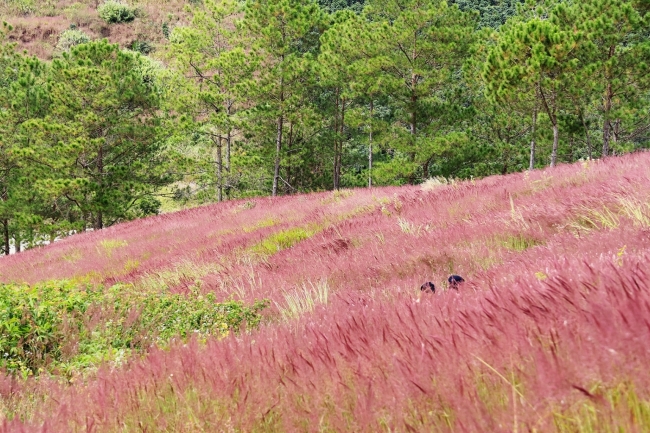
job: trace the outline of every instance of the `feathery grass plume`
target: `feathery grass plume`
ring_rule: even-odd
[[[293,290],[284,293],[284,303],[275,303],[278,309],[285,320],[289,320],[298,318],[304,314],[313,311],[319,305],[323,305],[328,303],[329,293],[329,287],[326,280],[321,281],[304,283]]]
[[[102,368],[82,382],[66,384],[45,378],[26,382],[7,377],[0,379],[4,416],[13,419],[0,426],[0,431],[49,429],[53,431],[86,431],[90,419],[95,430],[180,430],[289,431],[319,429],[333,431],[600,431],[609,430],[642,431],[649,430],[650,378],[647,374],[650,306],[650,241],[642,219],[650,188],[647,172],[650,154],[640,153],[588,164],[564,165],[552,170],[490,177],[423,192],[420,187],[376,188],[336,197],[330,192],[278,198],[257,198],[253,207],[240,200],[156,216],[91,233],[86,233],[0,260],[0,280],[38,282],[56,275],[139,285],[147,275],[174,273],[159,284],[180,285],[169,291],[243,300],[246,306],[266,297],[292,320],[276,320],[237,336],[194,338],[151,349],[143,358],[130,358],[122,367]],[[422,281],[444,282],[450,273],[465,277],[463,288],[416,299]],[[249,253],[279,233],[291,240],[289,248],[277,248],[260,258]],[[109,261],[100,245],[107,239],[126,239],[128,246],[113,249]],[[181,278],[179,263],[187,263],[192,283]],[[308,227],[320,228],[307,236],[293,236]],[[130,260],[140,264],[128,274],[123,273]],[[416,227],[429,227],[413,237]],[[157,285],[152,280],[138,290]],[[326,280],[328,290],[316,290]]]

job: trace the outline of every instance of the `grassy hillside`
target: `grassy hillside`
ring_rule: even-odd
[[[0,383],[5,422],[0,431],[274,431],[582,431],[647,431],[650,427],[649,379],[650,295],[647,267],[650,251],[650,153],[641,153],[545,170],[450,184],[431,181],[422,187],[364,189],[224,203],[163,215],[71,237],[53,245],[0,259],[0,281],[36,285],[66,278],[71,285],[106,287],[118,285],[130,295],[158,290],[180,297],[213,296],[214,302],[271,300],[260,329],[178,340],[120,365],[110,361],[96,372],[64,380],[44,373],[27,381],[7,376]],[[445,279],[452,272],[468,280],[458,291],[446,290]],[[420,294],[419,285],[430,280],[436,284],[437,294]]]
[[[92,39],[106,38],[113,43],[117,43],[124,48],[130,48],[135,43],[146,43],[153,49],[165,42],[165,26],[170,32],[173,27],[187,18],[184,8],[188,4],[188,0],[168,0],[158,1],[144,0],[124,2],[136,10],[135,20],[123,23],[108,23],[98,15],[98,7],[104,2],[97,0],[6,0],[0,3],[0,21],[5,21],[12,25],[13,29],[9,36],[10,40],[17,43],[19,47],[42,59],[49,59],[57,53],[56,47],[63,32],[72,27],[82,31]]]

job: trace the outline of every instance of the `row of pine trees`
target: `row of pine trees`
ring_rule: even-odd
[[[459,0],[453,4],[440,0],[311,1],[307,0],[206,0],[188,5],[192,20],[171,30],[168,41],[152,58],[100,41],[77,45],[47,63],[18,52],[6,40],[7,28],[0,36],[0,225],[5,253],[89,228],[100,229],[111,224],[159,212],[161,200],[206,202],[269,194],[274,195],[362,186],[415,184],[434,176],[465,178],[530,169],[638,150],[650,146],[650,4],[645,0],[515,1]]]

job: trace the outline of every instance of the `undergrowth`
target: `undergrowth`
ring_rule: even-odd
[[[251,307],[235,301],[217,303],[213,294],[203,295],[196,290],[184,295],[171,293],[167,291],[149,292],[135,291],[131,285],[117,285],[107,288],[80,287],[68,281],[52,281],[33,286],[10,284],[0,285],[0,366],[10,372],[24,377],[47,371],[59,371],[69,374],[97,365],[104,361],[119,361],[132,352],[142,352],[153,345],[164,346],[175,338],[186,339],[192,336],[200,339],[212,335],[223,337],[232,332],[239,332],[243,325],[253,329],[260,324],[262,310],[268,305],[268,300],[257,301]]]

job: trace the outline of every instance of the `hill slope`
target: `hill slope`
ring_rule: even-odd
[[[152,350],[148,356],[120,368],[106,369],[73,386],[45,379],[25,383],[6,378],[1,388],[6,414],[23,417],[2,426],[5,431],[24,429],[119,431],[138,429],[157,431],[404,431],[598,431],[615,426],[634,431],[650,428],[650,405],[646,367],[650,359],[650,296],[646,266],[650,255],[650,154],[646,153],[476,181],[418,187],[368,189],[224,203],[146,219],[72,237],[61,242],[0,260],[0,280],[34,282],[66,278],[78,283],[131,284],[134,291],[163,288],[180,293],[195,291],[214,293],[217,299],[272,300],[272,308],[262,329],[227,338],[173,345],[169,350]],[[448,273],[458,273],[468,280],[458,291],[442,289]],[[420,296],[419,285],[431,279],[439,289],[435,295]]]
[[[72,27],[86,33],[92,40],[107,38],[110,42],[119,44],[122,48],[132,47],[134,42],[146,43],[151,50],[166,42],[164,27],[170,32],[172,27],[188,18],[184,8],[188,3],[183,0],[167,0],[163,2],[156,2],[145,0],[130,3],[137,11],[137,16],[133,22],[112,24],[101,19],[98,13],[98,8],[103,2],[92,0],[81,1],[65,0],[51,1],[12,0],[0,3],[0,21],[7,21],[14,29],[9,35],[9,40],[17,43],[19,48],[42,59],[51,59],[56,52],[56,47],[62,33]]]

